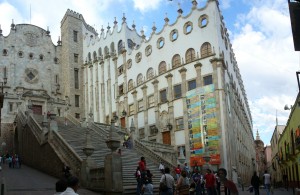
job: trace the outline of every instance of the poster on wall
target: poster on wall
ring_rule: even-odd
[[[203,156],[211,156],[209,164],[220,164],[220,151],[219,147],[220,143],[220,137],[216,115],[216,99],[214,94],[215,88],[213,84],[202,87],[192,90],[187,92],[186,96],[188,116],[188,126],[190,142],[189,145],[191,153],[190,158],[190,166],[201,166],[206,163],[203,158]]]

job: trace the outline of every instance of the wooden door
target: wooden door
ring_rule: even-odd
[[[122,128],[126,128],[125,117],[123,117],[120,119],[121,125]]]
[[[32,108],[33,114],[42,115],[42,106],[40,105],[33,105]]]
[[[166,131],[168,132],[163,132],[162,134],[163,140],[163,144],[166,144],[171,145],[171,142],[170,131]]]

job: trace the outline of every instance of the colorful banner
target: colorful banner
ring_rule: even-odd
[[[215,88],[213,84],[202,87],[192,90],[187,92],[186,97],[187,97],[188,123],[189,132],[190,140],[190,149],[191,153],[190,162],[190,166],[200,166],[205,164],[203,157],[209,155],[211,158],[209,164],[221,164],[220,155],[220,137],[218,124],[216,116],[216,103],[216,99],[214,94]]]

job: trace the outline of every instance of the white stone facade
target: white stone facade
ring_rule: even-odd
[[[87,118],[89,113],[93,112],[94,122],[109,123],[112,118],[117,119],[117,124],[128,129],[132,120],[136,129],[132,136],[136,138],[159,142],[173,145],[176,150],[180,147],[184,147],[186,160],[193,167],[192,157],[196,151],[191,147],[195,145],[188,122],[190,118],[186,94],[190,91],[204,88],[209,85],[213,88],[215,132],[218,139],[213,142],[201,131],[203,148],[208,149],[210,143],[216,143],[214,150],[220,157],[220,162],[211,166],[215,170],[218,166],[227,168],[230,176],[232,167],[236,167],[239,175],[246,179],[250,174],[248,170],[252,167],[252,160],[255,156],[252,129],[252,120],[243,84],[230,42],[229,37],[216,0],[209,0],[204,8],[197,8],[197,1],[192,1],[193,7],[187,15],[182,15],[182,10],[178,10],[177,20],[171,25],[166,17],[164,27],[158,33],[154,25],[150,37],[146,39],[143,32],[137,33],[135,27],[129,28],[124,15],[121,25],[116,20],[113,26],[101,31],[100,35],[84,21],[83,16],[68,9],[61,23],[61,43],[54,47],[46,31],[31,25],[17,25],[16,30],[11,32],[7,37],[0,36],[0,51],[6,49],[10,52],[8,56],[1,55],[0,63],[2,69],[7,66],[9,76],[8,81],[9,86],[4,89],[14,95],[14,102],[20,101],[23,106],[27,105],[28,97],[18,98],[17,94],[18,88],[23,90],[21,94],[32,89],[44,92],[54,99],[54,112],[64,114],[66,110],[73,116],[79,118]],[[32,31],[39,37],[36,46],[26,46],[25,42],[18,41],[14,36],[19,36],[19,40],[24,40],[26,31]],[[34,83],[26,81],[26,76],[22,73],[30,68],[37,70],[40,79]],[[47,101],[31,95],[30,98],[34,104],[42,105],[43,112],[47,111]],[[4,116],[9,116],[9,101],[6,97],[2,112]],[[24,58],[19,58],[16,54],[20,50],[24,51]],[[34,53],[35,60],[27,59],[30,52]],[[35,57],[41,54],[45,56],[44,62]],[[59,55],[59,64],[54,63],[53,59]],[[201,129],[203,129],[203,118],[206,114],[201,114]],[[30,28],[19,33],[18,27]],[[57,83],[61,84],[60,89],[56,91]],[[54,75],[59,75],[56,82]],[[172,129],[166,127],[171,123]]]

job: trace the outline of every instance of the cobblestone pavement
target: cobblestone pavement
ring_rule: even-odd
[[[24,165],[20,169],[14,168],[9,168],[7,164],[2,164],[2,170],[0,173],[0,184],[4,183],[5,195],[53,195],[55,192],[55,184],[58,180],[58,179],[45,174],[41,172]],[[99,193],[94,192],[84,189],[79,189],[78,192],[81,195],[99,195]]]

